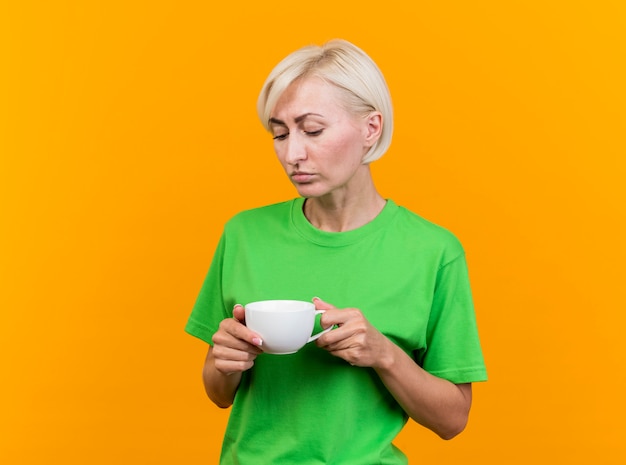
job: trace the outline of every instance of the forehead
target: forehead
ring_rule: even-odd
[[[341,102],[339,90],[333,85],[317,77],[311,77],[298,80],[289,85],[279,98],[271,113],[271,117],[283,120],[296,118],[302,114],[311,113],[327,116],[339,112],[345,112]]]

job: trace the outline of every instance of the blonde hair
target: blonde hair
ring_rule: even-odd
[[[356,115],[365,115],[378,110],[382,115],[383,125],[380,138],[363,157],[363,164],[369,163],[381,157],[387,150],[391,142],[393,127],[393,112],[390,95],[385,79],[377,65],[364,51],[346,40],[334,39],[321,46],[306,46],[290,54],[277,64],[266,79],[257,101],[257,113],[264,127],[270,132],[269,120],[274,107],[282,94],[294,81],[302,78],[315,76],[333,85],[339,89],[347,110]]]

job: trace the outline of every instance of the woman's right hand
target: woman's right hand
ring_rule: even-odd
[[[258,354],[262,353],[262,339],[255,333],[248,329],[245,325],[245,311],[243,305],[237,304],[233,310],[233,318],[227,318],[221,322],[218,330],[213,336],[212,340],[213,344],[210,351],[213,359],[213,363],[216,370],[226,375],[243,372],[251,368]]]
[[[226,408],[232,405],[235,395],[242,378],[242,373],[252,367],[258,354],[262,353],[262,339],[245,326],[245,312],[243,306],[237,304],[233,310],[233,318],[224,319],[220,324],[218,331],[214,334],[208,351],[203,370],[203,378],[205,390],[210,399],[219,407]]]

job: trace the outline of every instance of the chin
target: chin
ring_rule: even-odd
[[[313,184],[303,184],[301,185],[295,185],[296,189],[301,197],[308,198],[312,198],[321,197],[328,193],[328,191],[317,186]]]

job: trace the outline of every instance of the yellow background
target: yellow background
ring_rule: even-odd
[[[410,423],[397,440],[414,463],[531,463],[536,462],[617,464],[626,461],[624,317],[626,101],[626,8],[623,1],[344,1],[289,2],[125,1],[3,1],[0,5],[0,377],[0,462],[4,464],[216,463],[227,413],[212,406],[203,393],[200,376],[206,345],[182,332],[224,222],[237,211],[296,196],[274,158],[271,141],[256,119],[254,104],[264,77],[281,57],[303,45],[342,36],[362,47],[376,60],[388,79],[396,111],[396,131],[390,152],[372,167],[382,194],[455,232],[467,248],[479,325],[491,380],[475,386],[475,400],[468,430],[449,443]]]

